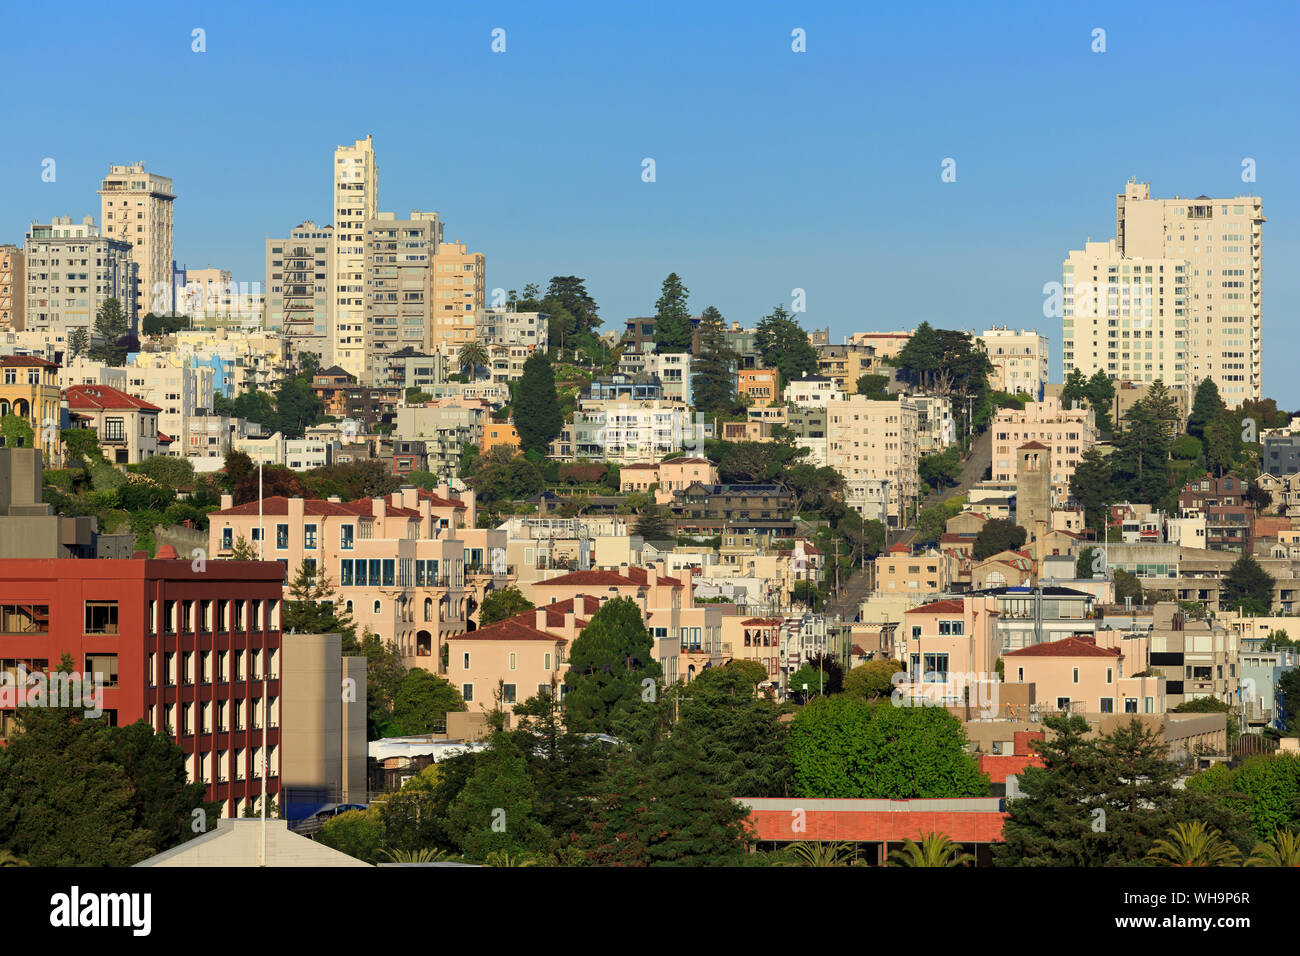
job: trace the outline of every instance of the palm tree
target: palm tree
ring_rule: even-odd
[[[445,850],[437,849],[422,848],[417,850],[396,850],[386,849],[380,852],[392,863],[425,863],[436,862],[443,859],[447,855]]]
[[[470,370],[471,381],[475,381],[477,376],[477,368],[481,366],[486,368],[490,360],[488,352],[484,345],[478,342],[467,342],[459,349],[457,359],[461,370],[468,366]]]
[[[890,861],[893,865],[905,867],[953,867],[969,865],[975,862],[974,855],[963,852],[960,845],[951,841],[947,835],[935,832],[923,834],[920,843],[907,839],[902,847],[890,853]]]
[[[1146,857],[1147,861],[1155,865],[1189,867],[1232,866],[1239,865],[1241,854],[1236,847],[1224,839],[1218,829],[1209,829],[1200,820],[1189,823],[1179,823],[1167,831],[1168,838],[1155,841]]]
[[[27,867],[31,865],[27,860],[19,858],[8,849],[0,850],[0,867]]]
[[[488,854],[485,861],[486,865],[490,867],[525,867],[532,866],[537,862],[533,857],[521,854],[511,854],[507,851],[495,851]]]
[[[1256,867],[1300,867],[1300,833],[1287,829],[1278,829],[1269,841],[1257,843],[1246,865]]]
[[[831,843],[820,841],[804,841],[791,844],[789,848],[795,860],[792,865],[810,867],[835,867],[852,865],[853,848],[850,844],[842,842]]]

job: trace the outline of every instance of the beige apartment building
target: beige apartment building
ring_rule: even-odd
[[[428,329],[428,348],[454,351],[476,338],[477,318],[486,306],[486,279],[485,256],[480,253],[471,253],[461,241],[439,244],[433,266],[432,326]]]
[[[1041,709],[1074,714],[1163,714],[1167,710],[1166,681],[1163,676],[1132,676],[1144,670],[1142,661],[1129,661],[1121,648],[1099,646],[1093,636],[1086,635],[1031,645],[1004,653],[1004,677],[1009,683],[1032,684],[1036,690],[1032,696]]]
[[[334,155],[333,182],[334,203],[333,294],[332,361],[361,381],[366,377],[364,312],[365,248],[365,223],[378,215],[378,173],[372,137],[368,135],[364,140],[357,140],[353,146],[337,146]]]
[[[105,460],[113,464],[136,464],[160,453],[158,426],[159,407],[107,385],[77,385],[66,389],[63,394],[73,419],[73,426],[95,430]]]
[[[209,545],[211,558],[230,558],[241,538],[257,549],[261,545],[264,558],[283,563],[287,582],[291,584],[304,561],[310,572],[327,575],[338,603],[354,618],[359,631],[367,627],[384,641],[394,643],[408,665],[439,673],[446,640],[469,629],[488,590],[506,585],[505,533],[468,527],[473,511],[472,494],[467,501],[407,486],[387,497],[351,501],[273,497],[257,502],[235,505],[230,495],[223,496],[220,509],[210,516]]]
[[[861,511],[868,508],[868,502],[857,500],[855,495],[870,482],[888,482],[883,491],[889,526],[902,527],[906,505],[915,500],[919,491],[919,411],[911,400],[874,401],[855,394],[827,405],[827,436],[830,465],[842,474],[848,484],[848,504]]]
[[[266,239],[266,260],[265,323],[267,329],[279,330],[285,339],[287,354],[296,357],[299,352],[309,352],[318,356],[323,368],[333,364],[334,270],[334,231],[331,225],[320,226],[308,219],[293,229],[287,238]]]
[[[1086,243],[1084,249],[1071,251],[1063,267],[1064,372],[1068,376],[1076,367],[1088,377],[1101,369],[1113,380],[1151,383],[1160,378],[1173,391],[1187,390],[1191,386],[1189,324],[1192,311],[1191,280],[1192,268],[1185,258],[1125,258],[1116,240]]]
[[[1025,394],[1036,400],[1041,399],[1049,378],[1049,354],[1047,337],[1033,330],[1016,329],[1000,326],[985,330],[980,338],[993,370],[990,379],[990,387],[1008,394]]]
[[[76,223],[69,217],[54,217],[49,225],[33,223],[27,233],[24,253],[26,301],[24,323],[28,329],[53,331],[67,335],[78,327],[92,331],[98,308],[111,297],[120,302],[130,328],[137,328],[136,294],[137,268],[130,244],[101,234],[91,215]]]
[[[1017,449],[1030,442],[1038,442],[1049,447],[1052,470],[1052,482],[1057,501],[1064,502],[1068,494],[1069,482],[1082,455],[1096,443],[1098,435],[1093,411],[1089,409],[1062,409],[1060,399],[1050,397],[1038,402],[1028,402],[1024,409],[1000,409],[989,427],[993,434],[992,482],[1016,482],[1018,460]]]
[[[1214,380],[1228,407],[1262,397],[1262,224],[1262,200],[1256,196],[1157,199],[1151,196],[1150,184],[1130,180],[1116,199],[1116,237],[1112,244],[1087,244],[1101,247],[1073,264],[1067,259],[1064,285],[1067,298],[1074,284],[1091,281],[1091,270],[1082,274],[1079,267],[1092,266],[1091,257],[1104,255],[1108,294],[1106,319],[1119,319],[1119,326],[1108,326],[1105,340],[1068,311],[1065,335],[1067,356],[1066,372],[1076,365],[1088,372],[1100,366],[1110,372],[1110,348],[1100,349],[1100,341],[1111,343],[1110,329],[1123,331],[1123,287],[1137,280],[1137,266],[1141,266],[1144,300],[1153,300],[1155,314],[1141,316],[1154,324],[1141,326],[1143,346],[1149,336],[1158,347],[1149,350],[1126,349],[1120,336],[1115,378],[1146,381],[1147,365],[1159,366],[1159,335],[1147,336],[1150,331],[1162,332],[1167,340],[1176,340],[1178,331],[1184,332],[1183,365],[1184,383],[1166,372],[1165,383],[1193,388],[1206,377]],[[1173,282],[1162,289],[1156,278],[1182,263],[1184,283]],[[1124,373],[1124,352],[1131,354],[1129,375]],[[1117,291],[1120,302],[1109,301]]]
[[[158,314],[171,311],[174,305],[173,270],[173,204],[175,198],[172,179],[147,172],[143,161],[127,165],[112,165],[99,190],[104,236],[130,244],[137,272],[136,312],[142,316],[151,312]]]
[[[907,610],[903,615],[903,624],[895,633],[895,657],[905,665],[906,680],[896,685],[897,699],[935,704],[969,704],[974,710],[996,692],[996,661],[1002,648],[997,626],[998,616],[996,597],[969,596],[961,598],[940,600]]]
[[[429,349],[433,295],[432,270],[441,244],[442,226],[437,213],[414,210],[407,219],[398,219],[395,214],[382,212],[364,225],[364,309],[366,381],[374,384],[386,375],[388,361],[392,354],[404,348],[422,351]]]
[[[0,329],[18,331],[22,331],[25,327],[24,321],[25,309],[25,259],[23,251],[13,245],[0,245]]]
[[[952,554],[935,550],[914,554],[907,545],[898,544],[874,559],[873,592],[888,596],[907,596],[914,604],[949,590],[958,573],[957,560]]]

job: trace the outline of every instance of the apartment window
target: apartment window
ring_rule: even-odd
[[[85,658],[85,676],[102,682],[104,687],[118,687],[118,654],[88,654]]]
[[[355,526],[351,524],[346,524],[341,526],[340,531],[340,545],[341,549],[349,550],[354,547],[354,530]]]
[[[512,704],[516,702],[516,684],[504,684],[502,699],[503,703],[508,703]]]
[[[276,547],[280,550],[288,549],[289,535],[289,528],[288,524],[277,524],[276,529]]]
[[[945,653],[926,653],[924,657],[924,680],[930,682],[946,682],[948,678],[949,655]]]
[[[228,527],[221,530],[221,550],[233,550],[233,529]]]
[[[512,651],[509,656],[509,670],[516,670],[517,666],[516,653]]]
[[[118,633],[118,601],[86,601],[85,606],[85,628],[84,633],[105,635]]]
[[[1077,667],[1072,669],[1072,679],[1074,684],[1079,684],[1079,670]]]
[[[473,701],[473,683],[466,683],[462,685],[462,697],[464,701],[468,703]]]
[[[304,526],[304,548],[309,549],[315,549],[317,546],[317,524],[308,524]]]
[[[1100,698],[1100,713],[1109,714],[1114,712],[1114,703],[1113,698]]]
[[[1124,707],[1124,713],[1135,714],[1138,712],[1137,699],[1135,698],[1125,698]]]

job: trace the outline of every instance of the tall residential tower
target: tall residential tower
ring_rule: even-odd
[[[137,268],[136,311],[141,317],[150,312],[160,314],[174,310],[173,261],[173,184],[170,178],[146,172],[144,162],[127,165],[113,165],[101,185],[101,220],[104,237],[129,243]]]
[[[372,139],[370,135],[351,146],[337,146],[334,156],[333,181],[334,212],[333,285],[333,362],[361,380],[366,374],[364,300],[365,255],[364,235],[365,223],[376,218],[378,211],[377,167]]]

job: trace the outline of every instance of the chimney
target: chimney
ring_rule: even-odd
[[[372,499],[372,512],[374,517],[378,520],[386,516],[386,499],[382,497],[376,497]]]
[[[647,585],[652,588],[656,586],[658,582],[658,574],[659,570],[655,562],[652,562],[647,569]]]
[[[233,507],[233,494],[221,494],[220,505],[221,510],[226,510]]]
[[[544,607],[536,608],[535,615],[535,626],[537,630],[545,631],[547,627],[547,612]]]
[[[576,617],[575,610],[572,608],[565,613],[564,619],[563,632],[565,636],[571,638],[576,636]]]

